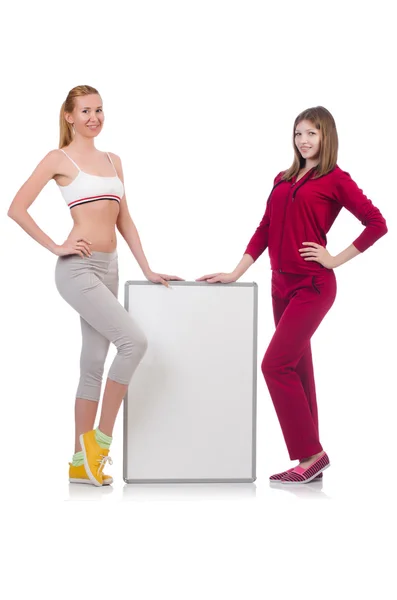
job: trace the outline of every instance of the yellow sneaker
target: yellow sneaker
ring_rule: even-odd
[[[77,466],[73,466],[72,463],[69,463],[69,482],[73,483],[92,484],[92,483],[87,474],[85,469],[84,464]],[[110,485],[113,483],[113,479],[110,475],[103,474],[103,485]]]
[[[92,430],[80,435],[80,441],[84,457],[84,465],[86,473],[93,484],[97,486],[103,485],[103,469],[107,461],[112,465],[112,459],[108,456],[109,450],[103,448],[97,443],[95,435],[95,430]]]

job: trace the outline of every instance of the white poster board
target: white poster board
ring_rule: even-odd
[[[189,482],[253,482],[256,478],[256,387],[257,363],[257,283],[210,284],[203,282],[170,282],[171,288],[145,281],[127,281],[125,285],[125,308],[138,323],[148,339],[148,348],[130,383],[124,402],[124,481],[128,483]]]

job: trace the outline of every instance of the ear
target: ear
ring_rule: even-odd
[[[73,118],[70,114],[65,112],[64,115],[66,120],[69,124],[73,125]]]

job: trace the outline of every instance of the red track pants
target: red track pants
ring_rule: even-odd
[[[272,271],[272,301],[276,330],[268,347],[262,362],[262,371],[279,420],[291,460],[301,460],[323,450],[319,440],[318,417],[310,339],[331,307],[336,297],[337,286],[334,271],[325,268],[315,275],[281,273],[277,271]]]

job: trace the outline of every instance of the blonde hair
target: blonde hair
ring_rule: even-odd
[[[85,96],[91,94],[99,94],[99,92],[93,87],[85,85],[80,86],[77,86],[70,90],[65,101],[62,104],[60,112],[60,131],[59,148],[69,145],[72,141],[74,136],[73,126],[66,121],[64,112],[71,113],[75,106],[75,97]]]
[[[293,130],[293,140],[294,158],[293,163],[289,169],[284,172],[282,179],[288,181],[298,174],[300,169],[305,166],[305,160],[301,155],[295,143],[295,133],[297,125],[304,120],[308,120],[313,124],[315,128],[321,131],[321,136],[319,162],[314,172],[314,178],[320,177],[330,172],[335,166],[337,162],[338,146],[338,138],[336,126],[333,116],[327,109],[321,106],[317,106],[305,110],[296,117]]]

